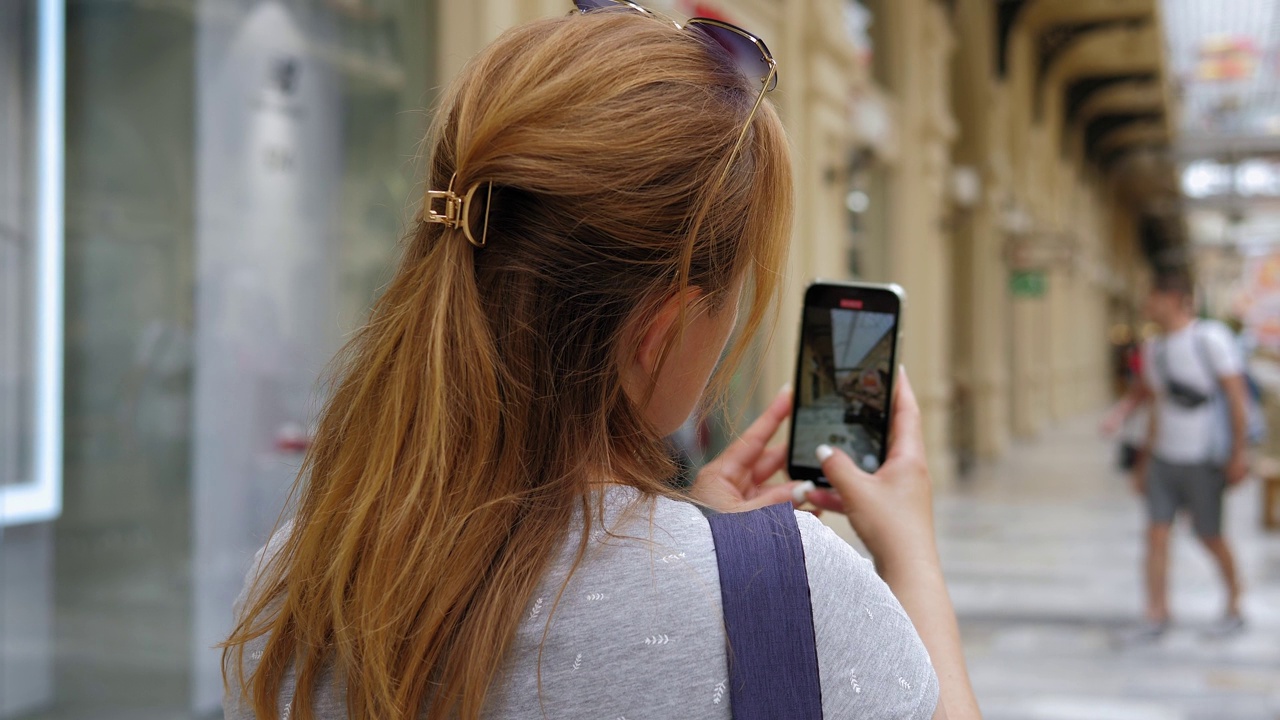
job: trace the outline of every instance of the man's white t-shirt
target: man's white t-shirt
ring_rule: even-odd
[[[1219,409],[1221,391],[1220,379],[1243,373],[1243,361],[1229,329],[1217,321],[1195,321],[1180,330],[1147,341],[1143,349],[1143,378],[1156,395],[1157,431],[1153,452],[1155,457],[1166,462],[1178,464],[1199,464],[1214,461],[1216,437],[1230,436],[1230,428],[1219,426],[1230,421]],[[1179,383],[1214,399],[1193,408],[1182,407],[1169,397],[1167,373]]]

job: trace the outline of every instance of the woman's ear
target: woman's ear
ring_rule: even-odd
[[[637,317],[630,331],[630,357],[624,357],[621,367],[623,387],[628,396],[642,411],[652,426],[664,435],[675,431],[689,416],[705,391],[708,379],[713,372],[735,323],[737,304],[713,307],[702,289],[692,288],[668,296]]]
[[[703,296],[701,289],[693,288],[683,292],[673,293],[659,303],[649,312],[638,314],[628,335],[636,340],[631,345],[632,355],[623,359],[622,378],[625,390],[633,400],[641,403],[652,387],[659,369],[671,351],[671,343],[675,340],[677,327],[682,311],[687,323],[698,309],[698,302]]]

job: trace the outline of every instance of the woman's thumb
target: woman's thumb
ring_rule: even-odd
[[[845,498],[849,498],[854,483],[866,477],[866,473],[860,469],[844,451],[826,444],[818,445],[815,454],[821,465],[823,474],[834,488]]]

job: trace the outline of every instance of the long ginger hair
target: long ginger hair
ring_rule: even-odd
[[[488,182],[493,184],[486,246],[474,248],[459,229],[417,221],[396,274],[335,366],[334,383],[298,481],[292,527],[256,571],[249,596],[224,647],[223,669],[259,718],[275,718],[284,700],[298,720],[313,718],[313,697],[328,672],[344,688],[350,717],[365,720],[479,717],[530,598],[577,513],[590,520],[594,485],[613,481],[650,494],[669,494],[673,468],[661,438],[623,388],[620,368],[636,351],[634,328],[674,294],[696,288],[715,303],[744,286],[751,305],[714,385],[719,388],[771,308],[785,259],[792,208],[790,162],[782,125],[768,102],[759,108],[741,151],[731,154],[759,87],[700,35],[632,12],[602,12],[534,22],[508,31],[475,57],[447,90],[427,140],[429,188],[484,186],[473,204],[483,208]],[[247,668],[245,644],[266,636],[261,658]],[[294,697],[280,697],[288,672],[295,673]]]

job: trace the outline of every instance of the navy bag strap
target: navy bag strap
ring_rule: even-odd
[[[785,503],[749,512],[708,515],[715,546],[728,641],[730,701],[734,720],[818,720],[822,719],[821,692],[809,586],[800,533],[791,503]]]

